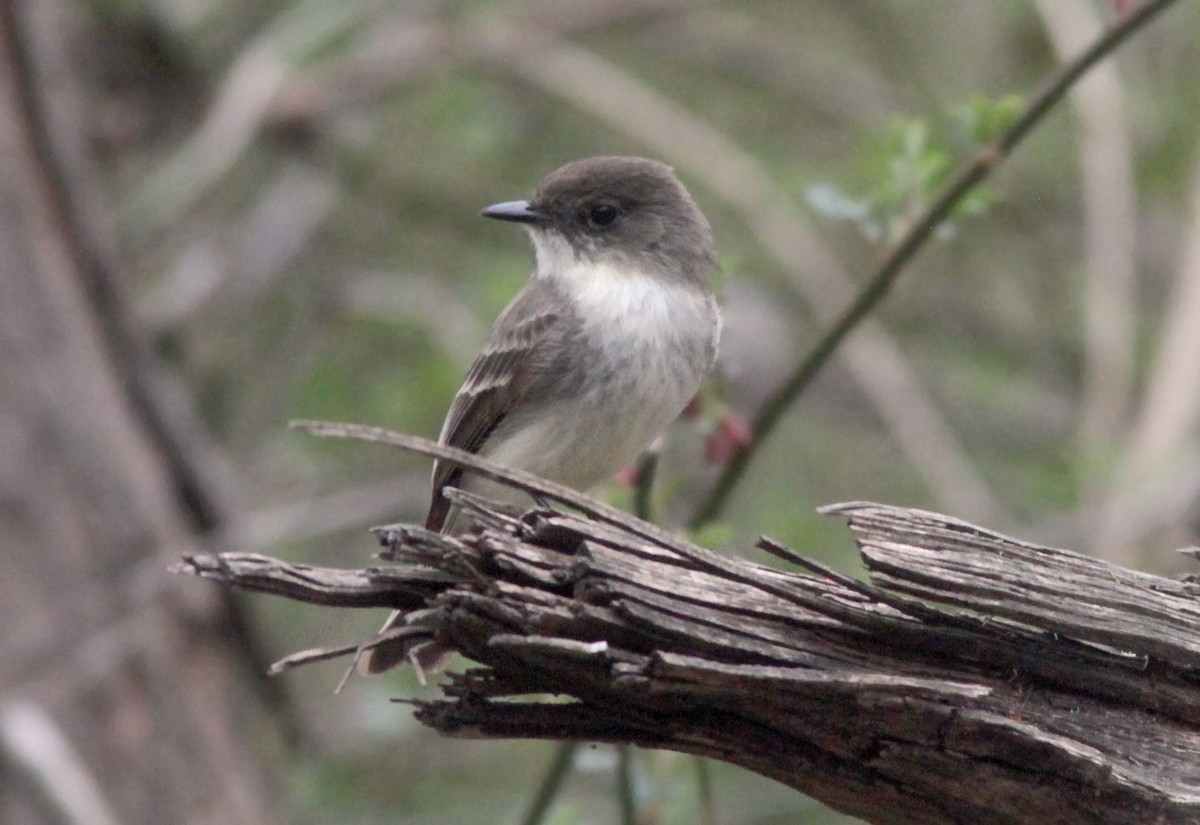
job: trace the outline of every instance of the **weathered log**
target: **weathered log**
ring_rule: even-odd
[[[480,665],[443,679],[443,700],[416,704],[419,720],[455,736],[595,740],[677,750],[725,760],[779,780],[848,813],[879,823],[1180,823],[1200,820],[1200,586],[1122,568],[1071,552],[1030,545],[936,513],[861,503],[835,505],[824,512],[848,518],[872,581],[867,584],[814,563],[765,538],[759,545],[806,570],[794,573],[716,554],[598,504],[584,516],[541,508],[517,517],[475,497],[461,496],[482,522],[471,534],[451,538],[405,524],[378,529],[387,566],[351,571],[308,568],[251,555],[192,556],[183,569],[245,588],[325,605],[398,607],[416,617],[404,633],[450,647]]]

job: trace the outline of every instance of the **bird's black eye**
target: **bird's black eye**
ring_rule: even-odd
[[[589,221],[598,226],[608,226],[612,224],[616,218],[618,213],[617,207],[611,203],[603,202],[592,205],[588,212]]]

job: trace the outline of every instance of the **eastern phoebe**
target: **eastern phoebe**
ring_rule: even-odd
[[[499,316],[447,414],[439,441],[583,491],[603,481],[631,462],[681,411],[694,395],[715,357],[721,323],[710,280],[717,262],[710,225],[667,165],[637,157],[599,157],[568,163],[545,178],[531,199],[496,204],[481,211],[484,216],[521,224],[530,234],[536,254],[536,269],[526,285]],[[456,533],[464,526],[442,491],[455,486],[501,500],[512,500],[516,491],[474,476],[453,465],[437,461],[433,468],[432,497],[426,527]],[[410,645],[382,645],[367,652],[359,669],[376,674],[414,656]],[[384,630],[405,621],[394,613]]]

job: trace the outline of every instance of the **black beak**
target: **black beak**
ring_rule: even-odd
[[[500,220],[519,223],[536,223],[541,221],[544,216],[533,209],[528,201],[521,200],[496,204],[485,208],[480,212],[483,216]]]

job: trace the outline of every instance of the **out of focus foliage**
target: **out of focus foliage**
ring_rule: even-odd
[[[819,216],[834,220],[845,220],[856,224],[868,240],[877,243],[896,244],[950,182],[951,176],[971,152],[987,150],[1015,120],[1023,103],[1018,95],[1008,94],[993,102],[976,95],[967,102],[954,107],[957,144],[932,136],[929,120],[903,116],[890,123],[870,150],[862,152],[866,171],[861,174],[866,183],[866,193],[855,198],[829,182],[818,182],[808,189],[808,204]],[[983,214],[993,200],[992,189],[980,184],[958,203],[954,218],[964,218]],[[945,238],[954,230],[954,222],[942,224],[940,235]]]
[[[409,455],[299,438],[284,428],[291,417],[346,419],[432,436],[488,325],[530,272],[532,253],[518,231],[477,217],[481,206],[525,195],[542,175],[567,160],[595,154],[644,153],[674,164],[716,227],[728,313],[722,387],[727,404],[749,415],[822,331],[812,297],[835,267],[859,283],[951,172],[988,141],[1060,62],[1051,43],[1116,14],[1110,3],[1067,2],[1075,21],[1040,16],[1050,2],[914,2],[607,0],[497,2],[456,0],[88,0],[88,50],[104,81],[89,104],[144,322],[169,363],[183,376],[238,471],[248,520],[235,534],[250,547],[314,562],[361,566],[372,552],[366,525],[423,518],[428,464]],[[926,415],[903,401],[899,420],[876,400],[895,390],[887,360],[850,366],[836,360],[773,436],[724,519],[703,540],[742,553],[760,531],[852,570],[856,563],[845,532],[813,513],[819,503],[862,498],[951,510],[999,528],[1085,547],[1121,468],[1149,472],[1125,453],[1155,412],[1144,394],[1168,345],[1162,324],[1192,279],[1183,248],[1199,219],[1200,65],[1195,46],[1200,6],[1183,2],[1118,53],[1104,122],[1064,105],[920,256],[876,316],[878,330],[912,376]],[[418,729],[389,697],[422,694],[412,681],[358,682],[332,697],[333,667],[288,676],[313,724],[316,750],[293,770],[297,822],[491,822],[516,816],[549,753],[540,745],[444,743]],[[715,775],[718,817],[728,823],[846,821],[769,782],[720,767]],[[1194,541],[1195,427],[1185,426],[1166,447],[1177,471],[1172,510],[1147,505],[1128,551]],[[717,469],[703,462],[704,425],[693,421],[672,432],[658,495],[664,517],[682,522]],[[689,769],[676,756],[645,754],[638,789],[662,823],[695,821]],[[364,615],[361,627],[330,627],[319,611],[255,602],[276,651],[349,639],[381,619]],[[591,751],[552,822],[614,822],[606,750]],[[1113,209],[1132,246],[1098,258],[1089,251]],[[947,448],[983,492],[964,513],[953,474],[936,463]],[[784,257],[791,226],[820,240],[807,269]],[[1113,334],[1087,336],[1097,299]],[[1140,558],[1151,568],[1171,563],[1162,552]]]

